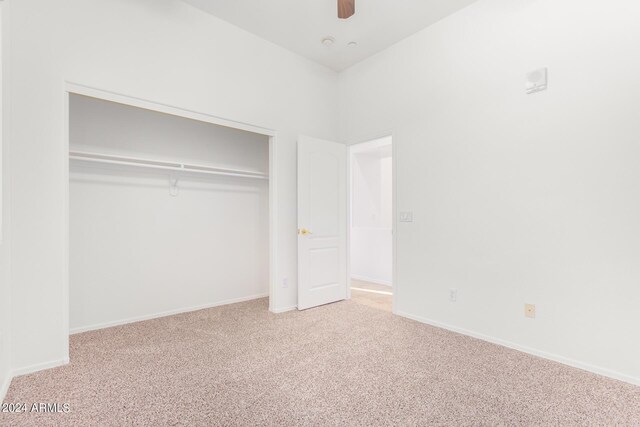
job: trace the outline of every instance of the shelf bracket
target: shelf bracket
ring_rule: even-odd
[[[171,187],[170,188],[170,195],[174,197],[178,196],[179,192],[178,186],[178,178],[176,175],[172,174],[169,179]]]

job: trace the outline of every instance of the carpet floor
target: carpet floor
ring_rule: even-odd
[[[1,426],[424,426],[541,425],[640,425],[640,388],[492,344],[408,320],[349,300],[305,311],[274,315],[267,311],[267,299],[263,299],[74,335],[71,339],[71,364],[14,379],[4,402],[26,402],[69,403],[69,413],[0,413]]]
[[[357,303],[366,305],[370,307],[392,312],[392,302],[393,298],[391,294],[391,287],[353,279],[351,281],[351,301]],[[375,292],[368,292],[370,291],[377,291]]]

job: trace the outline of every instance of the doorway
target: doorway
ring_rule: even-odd
[[[392,136],[350,146],[350,220],[349,224],[350,240],[350,292],[352,301],[378,309],[393,312],[393,252],[393,199],[393,147]]]

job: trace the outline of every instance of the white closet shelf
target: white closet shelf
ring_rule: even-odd
[[[238,169],[221,168],[203,165],[174,162],[133,157],[89,152],[73,151],[69,151],[69,159],[89,162],[130,166],[181,172],[196,173],[259,179],[268,180],[269,176],[263,173]]]

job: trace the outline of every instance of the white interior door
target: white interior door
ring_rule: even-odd
[[[298,143],[298,309],[302,310],[345,299],[347,294],[347,227],[348,223],[347,210],[347,147],[342,144],[300,136]]]

